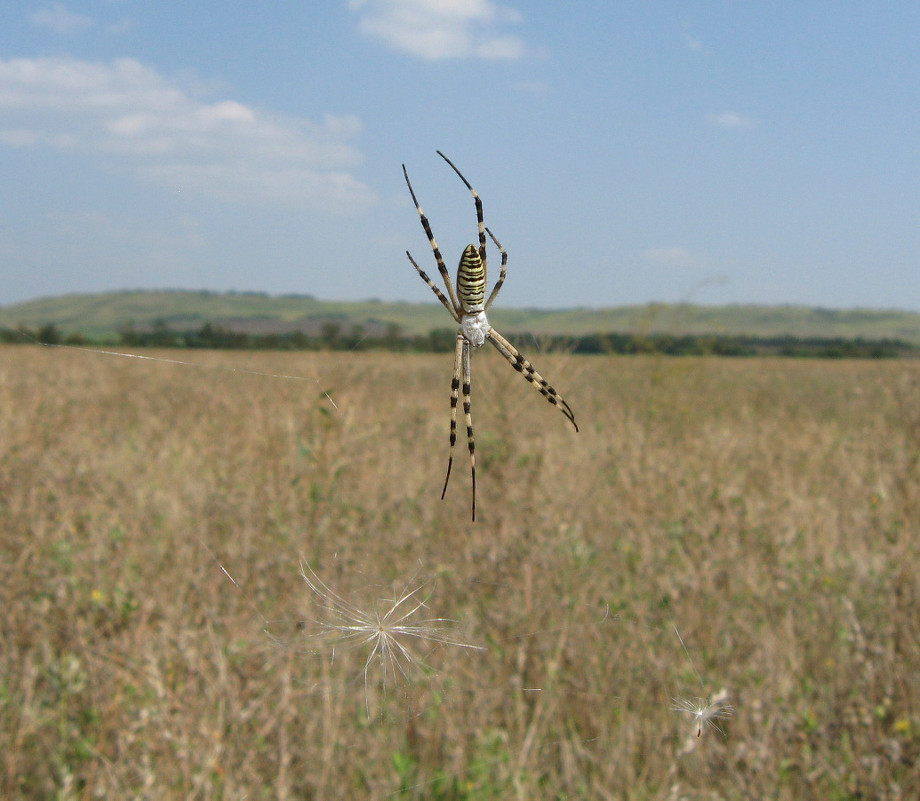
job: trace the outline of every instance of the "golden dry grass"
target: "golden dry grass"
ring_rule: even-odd
[[[479,522],[469,523],[469,472],[462,442],[445,502],[438,499],[447,461],[449,355],[174,353],[149,354],[194,361],[198,367],[104,356],[73,349],[17,347],[0,349],[0,568],[3,608],[0,659],[0,795],[7,798],[612,798],[906,798],[920,796],[920,369],[916,362],[723,361],[538,356],[536,365],[568,397],[582,429],[579,435],[493,352],[475,354],[473,404],[479,455]],[[452,618],[450,637],[485,650],[414,641],[421,664],[380,684],[380,665],[365,666],[368,650],[313,636],[325,612],[300,575],[302,558],[335,593],[364,610],[430,578],[423,618]],[[725,690],[736,713],[696,738],[696,720],[672,710],[675,697],[715,696]],[[224,367],[307,376],[308,382],[252,375]]]

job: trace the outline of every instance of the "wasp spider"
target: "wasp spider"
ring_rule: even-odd
[[[445,496],[450,476],[456,439],[458,398],[462,387],[463,402],[472,478],[472,520],[475,521],[476,501],[475,446],[471,414],[471,385],[470,356],[471,348],[478,348],[488,341],[510,362],[513,367],[553,405],[559,409],[578,431],[574,415],[566,401],[535,369],[512,344],[489,324],[486,315],[505,280],[508,255],[497,239],[484,224],[482,203],[476,191],[453,163],[441,152],[437,151],[468,188],[474,199],[478,225],[478,249],[473,243],[466,247],[460,259],[454,288],[428,221],[419,204],[409,179],[405,164],[403,168],[405,179],[447,290],[447,297],[419,266],[407,250],[407,256],[419,274],[460,326],[456,339],[454,372],[451,387],[450,455],[441,499]],[[487,299],[485,295],[487,279],[486,233],[501,253],[500,274]]]

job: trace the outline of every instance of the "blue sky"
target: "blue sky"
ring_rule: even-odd
[[[59,293],[161,287],[310,294],[325,299],[436,301],[403,255],[408,248],[426,269],[435,266],[401,175],[404,161],[451,270],[476,232],[472,198],[435,151],[449,155],[483,197],[487,223],[510,252],[509,274],[498,305],[552,308],[674,301],[920,308],[920,3],[493,2],[489,0],[350,0],[306,2],[86,0],[0,2],[0,305]]]

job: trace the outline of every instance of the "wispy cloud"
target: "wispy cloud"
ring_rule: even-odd
[[[361,159],[352,142],[362,130],[357,117],[324,115],[319,122],[270,114],[232,100],[207,102],[194,95],[185,86],[130,58],[107,62],[89,62],[62,58],[0,60],[0,143],[18,147],[42,147],[108,159],[109,165],[133,170],[139,177],[177,189],[194,191],[226,200],[267,201],[280,199],[328,205],[353,205],[371,201],[372,192],[349,172]]]
[[[68,35],[93,27],[94,23],[92,19],[83,15],[67,10],[63,3],[58,2],[32,13],[30,17],[31,22],[35,25],[48,28],[57,34]]]
[[[707,115],[707,119],[712,123],[721,127],[730,128],[752,128],[756,126],[757,122],[751,117],[747,116],[731,111],[725,111],[720,113]]]
[[[530,81],[524,81],[514,84],[512,88],[517,91],[534,95],[542,95],[550,92],[550,87],[548,83],[538,80],[532,80]]]
[[[648,262],[671,267],[682,267],[694,265],[696,260],[692,254],[685,248],[677,246],[650,248],[643,251],[641,255],[643,259]]]
[[[702,42],[695,36],[689,23],[683,23],[681,26],[681,35],[684,45],[691,51],[699,53],[704,53],[706,49]]]
[[[497,5],[489,0],[350,0],[350,7],[359,14],[361,31],[382,40],[392,49],[428,60],[475,58],[490,60],[512,60],[521,58],[526,50],[520,37],[501,32],[502,26],[519,22],[522,16],[514,9]]]

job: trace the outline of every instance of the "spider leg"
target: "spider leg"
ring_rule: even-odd
[[[463,361],[463,354],[465,339],[460,331],[458,331],[456,342],[454,370],[451,388],[450,406],[451,410],[450,433],[450,453],[446,476],[440,499],[444,499],[450,476],[453,458],[454,448],[456,441],[457,409]]]
[[[452,306],[452,312],[455,319],[459,319],[455,310],[461,308],[459,303],[448,272],[428,220],[418,202],[410,182],[405,165],[402,165],[405,179],[415,206],[435,257],[440,274],[445,283]],[[420,269],[419,271],[434,290],[434,285]],[[484,235],[482,245],[484,250]]]
[[[472,481],[472,521],[475,522],[476,516],[476,479],[475,456],[475,444],[471,414],[471,387],[470,342],[464,337],[463,344],[463,358],[462,362],[463,376],[462,390],[463,394],[463,403],[470,460]]]
[[[484,308],[488,311],[499,292],[505,280],[508,257],[507,253],[492,232],[487,227],[485,230],[501,253],[501,260],[500,275],[489,296]]]
[[[457,322],[460,322],[460,315],[450,303],[448,299],[434,283],[430,278],[419,266],[408,251],[405,253],[421,277],[433,291],[440,301],[451,314]]]
[[[512,365],[532,385],[545,397],[547,401],[558,408],[572,424],[577,432],[579,430],[572,411],[562,396],[538,373],[530,362],[506,339],[493,328],[486,337],[493,345]]]
[[[475,522],[476,492],[475,453],[475,443],[471,415],[471,389],[470,344],[461,331],[457,334],[454,373],[451,389],[450,456],[441,499],[444,499],[451,471],[454,448],[456,442],[457,418],[457,409],[462,382],[463,405],[471,467],[472,483],[472,521]]]
[[[485,250],[486,242],[483,211],[482,202],[478,195],[469,182],[452,162],[440,150],[436,153],[442,157],[461,179],[471,193],[474,199],[476,209],[478,226],[479,250],[480,256],[485,263],[486,260],[486,252]]]

